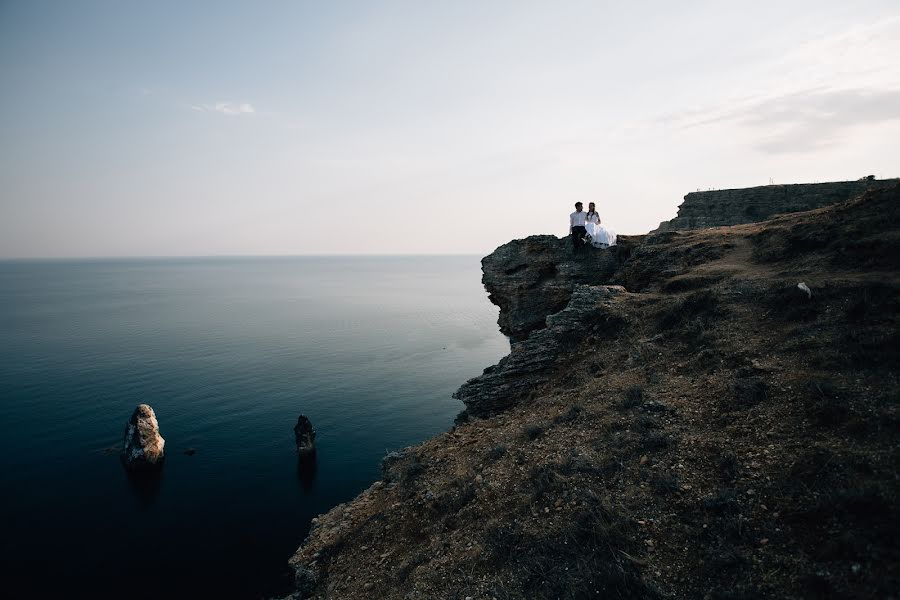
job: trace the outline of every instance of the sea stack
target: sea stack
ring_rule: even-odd
[[[300,415],[294,429],[297,450],[299,457],[314,455],[316,451],[315,444],[315,431],[309,419],[305,415]]]
[[[137,406],[126,426],[123,443],[122,459],[126,468],[131,471],[139,471],[152,470],[161,468],[164,458],[164,452],[165,440],[160,436],[158,421],[152,408],[145,403]]]

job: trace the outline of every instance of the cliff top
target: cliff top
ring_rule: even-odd
[[[877,180],[871,176],[852,181],[787,184],[773,184],[765,186],[692,192],[684,196],[684,202],[679,207],[677,216],[671,220],[662,222],[655,232],[696,229],[764,221],[778,214],[807,211],[849,200],[869,190],[890,188],[900,184],[900,179]]]

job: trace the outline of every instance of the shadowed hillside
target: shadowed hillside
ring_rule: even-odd
[[[900,186],[831,206],[759,223],[629,238],[622,250],[594,250],[587,263],[605,266],[601,282],[565,255],[532,243],[529,258],[507,245],[485,259],[485,281],[501,311],[500,324],[516,336],[510,355],[456,392],[468,407],[452,431],[384,458],[382,479],[354,500],[317,519],[308,540],[290,561],[297,573],[298,597],[335,598],[888,598],[898,590],[897,464],[900,277]]]

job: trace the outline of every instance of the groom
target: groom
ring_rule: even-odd
[[[586,213],[582,210],[584,205],[580,202],[575,202],[575,212],[570,214],[570,232],[572,237],[573,247],[573,254],[579,254],[579,249],[585,245],[584,239],[586,235]]]

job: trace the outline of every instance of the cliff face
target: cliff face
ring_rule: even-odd
[[[890,188],[900,183],[900,179],[868,180],[809,184],[773,185],[739,189],[720,190],[690,193],[685,196],[676,218],[661,223],[656,232],[708,228],[764,221],[777,214],[806,211],[846,201],[868,190]]]
[[[501,309],[498,324],[502,332],[516,342],[525,339],[531,331],[545,327],[546,317],[565,308],[576,285],[610,283],[614,274],[626,259],[638,238],[620,235],[617,246],[601,250],[588,247],[577,257],[573,256],[571,237],[558,238],[551,235],[538,235],[519,240],[514,240],[500,247],[482,260],[483,282],[491,301]]]
[[[613,299],[626,291],[620,286],[601,286],[577,285],[568,292],[565,308],[550,315],[533,312],[546,326],[533,332],[526,340],[511,343],[511,352],[496,365],[487,368],[481,376],[472,379],[459,388],[453,397],[464,402],[467,414],[474,416],[485,416],[493,414],[531,396],[536,387],[549,381],[555,371],[569,362],[569,350],[577,347],[587,338],[591,338],[594,342],[614,336],[624,321],[615,309]]]
[[[501,305],[501,323],[520,336],[508,357],[459,389],[468,411],[453,430],[386,458],[381,479],[353,501],[318,518],[307,540],[290,561],[297,573],[298,597],[347,599],[514,598],[879,598],[893,597],[900,584],[900,523],[897,518],[900,412],[900,187],[866,193],[858,199],[757,224],[650,235],[634,243],[604,282],[562,281],[561,273],[588,278],[590,269],[568,264],[548,240],[515,242],[485,261],[495,299],[535,295]],[[604,264],[614,257],[593,255],[586,265]]]

